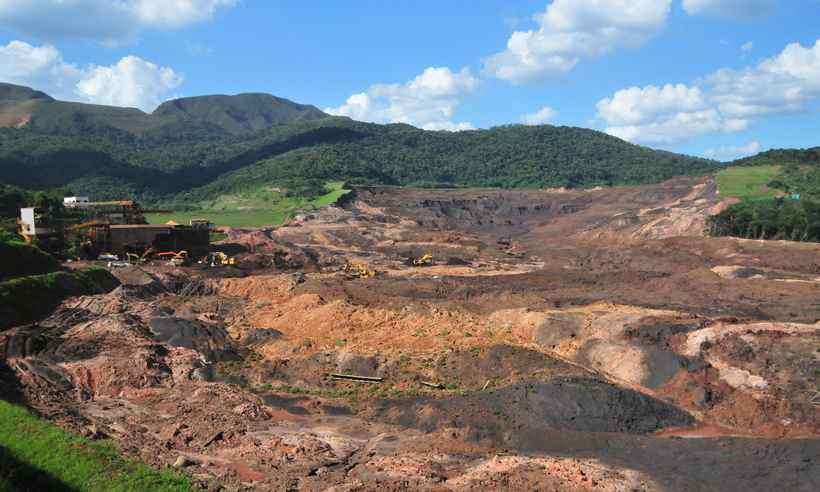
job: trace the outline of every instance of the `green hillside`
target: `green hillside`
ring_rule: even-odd
[[[336,203],[352,190],[344,189],[342,182],[332,182],[326,184],[323,190],[309,190],[301,196],[275,188],[261,187],[255,190],[217,196],[213,199],[195,203],[196,210],[180,211],[164,214],[148,214],[146,217],[150,223],[164,223],[171,221],[183,224],[198,218],[206,219],[218,226],[239,227],[257,227],[277,225],[300,212],[314,210],[324,206]]]
[[[328,117],[314,106],[301,105],[285,99],[263,94],[251,94],[207,96],[177,99],[165,102],[150,115],[138,109],[58,101],[41,92],[22,86],[0,83],[0,127],[24,127],[41,134],[75,136],[93,136],[140,146],[147,142],[186,141],[248,133],[279,125]]]
[[[806,149],[772,149],[752,156],[739,159],[731,163],[732,166],[750,166],[773,165],[798,164],[803,165],[815,165],[820,164],[820,147],[815,147]]]
[[[85,110],[95,110],[80,117],[68,110],[74,103],[45,102],[54,113],[47,119],[49,127],[37,119],[21,128],[0,128],[0,175],[5,183],[29,189],[68,186],[73,192],[99,198],[132,197],[144,202],[183,205],[211,199],[220,195],[253,192],[269,186],[318,191],[329,181],[407,185],[530,187],[584,187],[657,182],[678,175],[708,173],[716,168],[717,162],[640,147],[594,130],[570,127],[513,125],[465,132],[424,131],[405,124],[381,125],[357,122],[346,118],[328,117],[314,108],[266,95],[250,94],[235,96],[211,96],[170,101],[150,116],[136,110],[79,105]]]
[[[762,166],[734,166],[723,169],[716,173],[715,178],[722,196],[746,199],[768,198],[773,197],[777,194],[777,190],[769,187],[768,185],[780,170],[780,166],[764,165]]]
[[[710,218],[709,229],[713,235],[763,239],[781,239],[797,241],[820,241],[820,148],[806,149],[776,149],[736,161],[733,166],[722,170],[716,177],[722,195],[742,198],[741,202],[731,206],[719,214]]]
[[[156,118],[178,119],[188,122],[216,125],[232,134],[238,134],[266,129],[272,126],[302,121],[306,121],[324,118],[329,116],[313,106],[298,104],[285,99],[266,94],[240,94],[235,96],[217,95],[185,98],[168,101],[159,106],[151,115]]]

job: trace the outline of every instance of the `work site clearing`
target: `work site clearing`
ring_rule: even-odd
[[[235,260],[235,266],[176,266],[160,261],[110,269],[121,285],[109,293],[68,299],[44,320],[0,332],[1,389],[64,427],[96,439],[111,437],[125,454],[159,468],[176,467],[203,488],[293,490],[820,490],[818,423],[820,338],[820,244],[703,237],[707,217],[727,207],[711,178],[682,178],[657,185],[577,191],[450,190],[360,187],[342,201],[269,229],[235,229],[214,246]]]

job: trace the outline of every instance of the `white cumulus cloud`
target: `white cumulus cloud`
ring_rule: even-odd
[[[820,38],[813,46],[804,47],[798,43],[789,44],[779,55],[765,60],[754,66],[739,70],[722,69],[705,78],[705,83],[710,87],[711,97],[717,103],[720,110],[728,114],[745,117],[776,113],[800,112],[806,109],[806,104],[820,97]]]
[[[525,83],[568,72],[576,66],[582,58],[601,56],[621,47],[636,47],[653,36],[664,26],[670,11],[671,0],[554,0],[545,11],[533,16],[538,25],[538,30],[514,31],[508,40],[506,50],[484,59],[484,73],[516,83]]]
[[[135,107],[149,111],[161,103],[162,97],[182,83],[183,77],[171,68],[159,66],[135,56],[127,56],[110,66],[91,65],[83,67],[65,61],[59,51],[51,45],[36,46],[20,41],[13,41],[0,47],[0,76],[4,82],[28,86],[41,90],[56,98],[91,103]]]
[[[683,0],[682,5],[685,11],[690,15],[703,15],[745,19],[764,16],[772,12],[775,6],[775,0]]]
[[[756,65],[737,70],[723,69],[705,77],[692,86],[681,84],[675,85],[636,87],[621,90],[597,103],[597,117],[608,125],[605,131],[621,138],[640,143],[671,143],[683,141],[702,134],[720,132],[729,133],[745,130],[751,121],[764,115],[801,112],[811,109],[811,103],[820,99],[820,38],[813,47],[805,47],[797,43],[788,45],[781,53]]]
[[[327,113],[349,117],[356,120],[383,123],[405,123],[429,130],[463,130],[475,128],[468,122],[452,122],[455,111],[465,96],[473,92],[478,86],[479,82],[467,68],[455,73],[446,67],[428,67],[420,74],[404,84],[374,84],[365,92],[353,94],[339,107],[324,109]]]
[[[523,115],[521,119],[522,122],[528,125],[539,125],[547,123],[555,119],[559,113],[551,107],[545,106],[533,113]]]
[[[704,152],[704,156],[711,158],[722,160],[729,160],[756,154],[760,152],[762,148],[761,142],[754,140],[745,145],[735,146],[726,146],[710,149]]]
[[[642,88],[634,87],[617,91],[612,97],[597,102],[598,116],[607,123],[606,132],[627,140],[645,143],[672,143],[690,138],[697,135],[719,131],[728,132],[745,129],[747,121],[727,118],[711,107],[700,87],[690,87],[683,84],[668,84],[662,87],[652,85]]]
[[[47,40],[73,38],[88,39],[109,43],[118,43],[131,40],[143,29],[174,29],[210,19],[221,8],[228,8],[237,4],[239,0],[0,0],[0,25],[8,29],[39,38]]]

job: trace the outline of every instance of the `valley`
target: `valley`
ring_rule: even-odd
[[[509,190],[493,188],[454,189],[356,185],[340,204],[298,212],[278,227],[233,227],[214,247],[236,257],[236,266],[175,266],[160,261],[109,270],[117,282],[96,293],[69,297],[31,323],[15,324],[0,332],[0,389],[62,427],[95,439],[111,439],[127,457],[187,475],[195,488],[290,490],[470,490],[474,489],[635,490],[766,490],[816,490],[820,485],[818,425],[818,343],[820,339],[820,244],[705,236],[709,218],[738,201],[721,193],[713,177],[677,177],[658,184],[590,189]],[[412,263],[429,253],[431,262]]]

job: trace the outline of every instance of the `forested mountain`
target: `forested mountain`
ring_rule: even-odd
[[[0,129],[0,181],[25,188],[38,189],[64,186],[96,198],[133,197],[144,201],[190,203],[217,193],[231,193],[267,185],[310,186],[328,180],[334,180],[401,185],[495,186],[507,187],[582,187],[656,182],[678,175],[706,173],[716,168],[717,162],[640,147],[597,131],[570,127],[513,125],[465,132],[426,131],[404,124],[380,125],[327,116],[316,108],[265,95],[215,96],[181,99],[163,104],[151,116],[135,109],[105,107],[55,101],[44,94],[5,85],[8,107],[33,106],[29,122]]]
[[[161,118],[176,118],[184,121],[215,125],[232,134],[238,134],[261,130],[277,125],[320,119],[329,116],[311,105],[303,105],[267,94],[248,93],[234,96],[218,95],[183,98],[168,101],[160,105],[151,115]]]
[[[150,115],[138,109],[58,101],[44,93],[22,86],[0,83],[0,127],[25,127],[39,133],[54,135],[92,135],[125,142],[143,140],[160,142],[211,138],[253,132],[278,125],[324,118],[328,116],[316,108],[265,94],[216,95],[176,99],[165,102]]]

